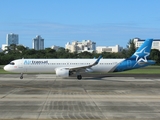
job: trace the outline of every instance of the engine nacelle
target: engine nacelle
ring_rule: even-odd
[[[56,71],[56,75],[59,77],[69,77],[69,69],[63,68],[57,68]]]

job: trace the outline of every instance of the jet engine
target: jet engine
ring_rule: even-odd
[[[70,74],[68,73],[70,73],[69,70],[70,69],[62,68],[57,68],[56,71],[56,75],[59,77],[69,77]]]

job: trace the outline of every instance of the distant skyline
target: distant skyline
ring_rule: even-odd
[[[65,45],[67,42],[87,40],[95,41],[97,46],[112,46],[117,44],[121,46],[125,47],[130,39],[137,37],[144,39],[151,38],[156,39],[160,39],[160,18],[159,9],[160,1],[158,0],[108,0],[44,0],[35,0],[31,1],[27,0],[16,0],[16,2],[12,0],[0,0],[0,46],[6,43],[6,35],[10,33],[14,33],[19,35],[19,43],[32,48],[32,40],[39,34],[44,40],[44,44],[45,48],[54,45],[65,47]]]

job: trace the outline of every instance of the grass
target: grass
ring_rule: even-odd
[[[126,71],[120,72],[118,73],[125,74],[160,74],[160,66],[153,66],[155,67],[152,66],[150,67],[148,67],[136,69]]]
[[[6,65],[0,65],[0,74],[18,74],[16,73],[8,72],[3,69],[3,67]]]
[[[8,72],[3,69],[4,65],[0,65],[0,74],[7,74],[11,72]]]
[[[160,74],[160,66],[147,66],[147,67],[136,69],[126,71],[122,72],[118,72],[116,73],[125,74]],[[7,72],[3,70],[4,65],[0,65],[0,74],[12,74],[14,73]]]

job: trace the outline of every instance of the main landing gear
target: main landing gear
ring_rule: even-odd
[[[82,76],[81,75],[77,75],[77,79],[80,80],[82,79]]]
[[[20,78],[21,79],[23,79],[23,73],[21,73]]]

